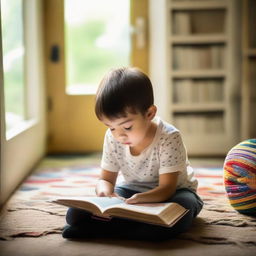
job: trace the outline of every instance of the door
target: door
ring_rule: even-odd
[[[101,151],[104,135],[106,128],[97,119],[94,113],[94,106],[95,94],[75,94],[77,93],[68,94],[66,88],[66,77],[67,67],[65,63],[66,59],[65,55],[64,12],[64,0],[46,0],[44,8],[45,47],[46,90],[47,94],[48,108],[48,153],[65,153]],[[130,0],[130,21],[133,28],[131,35],[131,46],[130,65],[140,67],[144,72],[148,73],[148,37],[147,33],[148,7],[148,0]]]

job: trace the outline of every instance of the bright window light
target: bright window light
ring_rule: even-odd
[[[130,47],[129,24],[130,0],[65,0],[65,46],[66,68],[66,89],[68,94],[91,94],[95,93],[98,85],[102,77],[109,69],[122,66],[128,66],[130,62]]]
[[[25,119],[25,102],[24,63],[24,44],[23,21],[23,0],[1,0],[1,13],[2,35],[3,58],[4,80],[5,109],[6,131],[10,130],[23,120]]]

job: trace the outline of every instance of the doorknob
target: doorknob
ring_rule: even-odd
[[[52,62],[58,62],[60,59],[60,50],[58,45],[54,45],[51,47],[51,51],[50,58]]]

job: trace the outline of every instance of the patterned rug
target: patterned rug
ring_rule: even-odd
[[[34,200],[49,200],[57,196],[72,196],[94,194],[94,190],[100,171],[99,162],[100,164],[100,155],[95,154],[87,157],[49,157],[43,160],[34,173],[27,178],[17,192],[21,198],[26,198]],[[218,197],[222,197],[226,194],[223,185],[222,166],[212,166],[212,164],[201,166],[198,164],[194,166],[195,174],[199,181],[198,192],[200,196],[205,198],[213,196]]]
[[[54,233],[60,234],[65,224],[65,215],[67,208],[59,205],[51,204],[47,201],[57,196],[91,196],[95,195],[94,189],[100,170],[99,164],[101,159],[99,154],[82,156],[46,157],[39,165],[36,169],[23,183],[13,196],[2,213],[0,224],[0,240],[10,240],[16,237],[38,237]],[[229,204],[226,197],[223,184],[222,167],[221,163],[215,164],[203,164],[191,161],[199,182],[198,192],[204,201],[205,205],[199,216],[195,220],[191,229],[179,237],[180,239],[191,240],[206,244],[235,244],[241,246],[251,246],[256,248],[256,219],[237,213]]]

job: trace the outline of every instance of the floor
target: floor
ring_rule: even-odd
[[[196,256],[200,255],[215,256],[225,255],[226,256],[251,256],[255,255],[255,247],[247,246],[249,247],[241,247],[230,244],[218,244],[214,245],[202,244],[191,241],[186,241],[177,239],[173,241],[161,243],[149,243],[143,242],[121,241],[100,240],[86,241],[71,241],[65,240],[59,235],[53,234],[37,238],[17,238],[11,241],[0,241],[0,248],[1,256],[43,256],[56,255],[60,256],[64,255],[73,256],[120,256],[120,254],[124,256],[170,256]]]
[[[148,256],[203,255],[212,256],[217,255],[234,256],[239,255],[248,256],[255,255],[256,249],[256,220],[245,217],[236,213],[228,204],[223,194],[223,189],[219,181],[220,177],[209,175],[216,186],[210,186],[209,181],[201,171],[209,170],[210,174],[215,173],[216,166],[221,170],[223,159],[191,159],[192,166],[199,166],[197,175],[201,180],[200,191],[205,202],[204,209],[193,225],[190,231],[173,240],[156,243],[122,240],[99,239],[89,240],[66,240],[62,238],[61,233],[62,228],[65,223],[65,208],[48,207],[45,201],[51,196],[59,192],[63,193],[68,186],[75,193],[92,193],[94,184],[99,170],[99,155],[82,158],[45,158],[32,175],[26,179],[21,187],[16,192],[7,206],[6,216],[0,218],[0,256],[36,256],[61,255],[76,256],[81,255],[96,256],[118,256],[122,255],[127,256],[133,255]],[[46,182],[49,178],[55,180],[48,187]],[[81,177],[83,177],[85,183],[81,183]],[[65,181],[63,175],[67,177]]]

